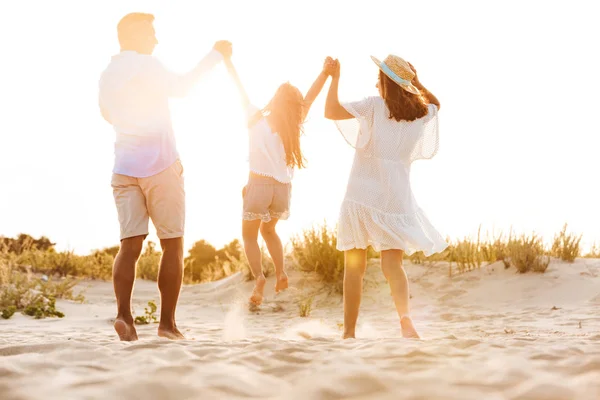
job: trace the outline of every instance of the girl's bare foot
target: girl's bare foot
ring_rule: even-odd
[[[172,340],[183,340],[185,339],[184,335],[180,332],[176,326],[170,327],[163,327],[159,326],[158,331],[158,336],[161,337]]]
[[[403,316],[400,320],[402,335],[404,338],[419,339],[420,339],[420,337],[417,332],[412,322],[411,318],[407,316]]]
[[[283,272],[278,276],[277,277],[275,289],[275,292],[278,293],[288,288],[288,278],[287,273]]]
[[[137,332],[133,323],[128,323],[123,319],[117,318],[114,323],[114,328],[118,335],[121,341],[134,341],[138,340]]]
[[[344,331],[343,338],[344,339],[355,339],[355,333],[345,332]]]
[[[266,280],[264,276],[263,276],[256,278],[256,283],[251,296],[250,299],[250,303],[254,305],[258,305],[262,304],[265,284]]]

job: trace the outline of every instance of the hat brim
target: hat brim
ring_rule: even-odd
[[[373,56],[370,57],[373,61],[379,68],[383,73],[402,88],[407,91],[418,96],[421,92],[411,83],[408,84],[404,83],[402,79],[387,68],[386,69],[382,68],[382,64],[383,64],[380,60]]]

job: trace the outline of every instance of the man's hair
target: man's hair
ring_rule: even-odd
[[[155,18],[153,14],[145,13],[133,12],[135,13],[130,13],[123,17],[119,22],[117,26],[118,39],[121,44],[123,44],[129,41],[133,32],[131,28],[137,23],[146,21],[152,23]]]

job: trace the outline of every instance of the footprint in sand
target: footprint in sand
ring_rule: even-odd
[[[458,289],[449,292],[439,298],[438,297],[438,301],[442,301],[442,302],[450,300],[457,298],[457,297],[467,293],[467,291],[465,290]]]

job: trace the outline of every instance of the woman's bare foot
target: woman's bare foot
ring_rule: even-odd
[[[256,279],[256,283],[251,296],[250,299],[250,303],[254,305],[259,305],[262,303],[264,295],[264,289],[266,281],[265,276],[261,276]]]
[[[163,327],[159,326],[158,331],[158,336],[161,337],[172,340],[183,340],[185,339],[184,335],[180,332],[176,326],[170,327]]]
[[[278,293],[288,288],[288,278],[287,273],[283,272],[279,275],[278,275],[276,279],[275,292]]]
[[[121,341],[137,341],[138,339],[137,333],[135,327],[133,323],[128,323],[123,319],[117,318],[114,323],[114,328],[118,335]]]
[[[355,337],[355,333],[351,332],[353,333],[348,332],[344,332],[343,337],[343,339],[353,339],[357,338]]]
[[[407,316],[403,316],[400,320],[402,335],[404,338],[419,339],[420,339],[420,337],[417,332],[412,322],[411,318]]]

